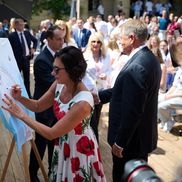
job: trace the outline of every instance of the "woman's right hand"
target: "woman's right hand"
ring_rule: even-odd
[[[20,85],[16,85],[18,84],[14,85],[13,85],[11,90],[11,94],[14,99],[19,101],[21,97],[21,89]]]
[[[23,109],[14,102],[9,96],[5,94],[5,96],[4,94],[5,98],[2,98],[2,102],[3,101],[5,105],[1,107],[3,108],[3,109],[7,111],[14,116],[20,119],[22,119],[25,114],[23,111]]]

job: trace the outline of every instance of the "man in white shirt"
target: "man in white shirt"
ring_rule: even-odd
[[[102,3],[100,1],[100,3],[97,8],[99,14],[101,15],[103,21],[104,19],[104,7]]]
[[[147,1],[146,1],[145,5],[147,13],[149,16],[153,15],[153,3],[149,0]]]

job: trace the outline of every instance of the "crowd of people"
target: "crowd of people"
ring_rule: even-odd
[[[155,1],[155,3],[151,0],[147,0],[144,2],[141,0],[137,0],[133,2],[131,6],[131,13],[133,16],[140,17],[145,11],[148,15],[152,16],[151,15],[161,16],[162,15],[162,11],[165,10],[169,13],[172,7],[172,2],[170,1],[165,2],[165,4],[163,1],[163,3],[158,0],[159,1]]]
[[[152,2],[148,0],[146,6],[148,10],[141,15],[142,1],[137,0],[133,6],[134,16],[128,19],[122,10],[119,15],[109,15],[106,22],[101,15],[91,16],[85,21],[81,18],[71,18],[67,21],[59,20],[42,20],[38,30],[32,31],[21,18],[12,19],[11,25],[0,23],[0,37],[7,37],[12,47],[19,70],[23,72],[23,78],[29,98],[24,98],[16,84],[12,89],[12,97],[37,114],[35,120],[28,115],[6,95],[4,101],[7,106],[3,108],[20,119],[35,130],[35,142],[38,148],[41,158],[43,158],[47,144],[49,153],[48,158],[49,169],[48,174],[50,181],[81,181],[85,180],[106,181],[99,149],[99,134],[98,127],[103,104],[110,102],[109,115],[108,142],[111,146],[113,159],[113,182],[121,182],[125,163],[132,159],[141,159],[148,160],[148,154],[157,147],[157,125],[165,131],[170,132],[175,122],[174,117],[176,109],[182,108],[182,83],[182,74],[181,63],[173,63],[175,55],[171,55],[170,48],[176,43],[182,42],[182,16],[177,16],[173,13],[169,13],[171,7],[163,7],[156,4],[156,13],[151,8]],[[37,174],[39,166],[32,149],[31,151],[29,167],[31,182],[39,181]],[[30,90],[30,61],[33,57],[34,61],[34,75],[35,83],[33,96]]]
[[[119,27],[128,20],[125,16],[124,11],[118,15],[114,16],[109,14],[107,21],[104,21],[100,15],[95,16],[97,17],[90,16],[85,23],[83,19],[76,20],[75,18],[70,19],[67,23],[61,20],[58,20],[54,23],[58,25],[60,21],[65,24],[63,29],[65,29],[67,35],[64,37],[70,37],[65,39],[65,44],[63,47],[67,45],[72,45],[77,47],[81,49],[84,55],[88,61],[87,74],[94,82],[97,91],[105,88],[112,87],[118,74],[128,59],[126,54],[123,54],[122,48],[118,42],[118,38],[117,36]],[[139,19],[144,22],[147,26],[148,32],[147,45],[158,58],[160,61],[162,72],[162,76],[160,86],[160,94],[164,95],[164,93],[168,91],[172,85],[177,69],[173,67],[172,62],[170,56],[169,48],[171,44],[175,42],[176,38],[181,37],[182,27],[182,18],[179,16],[175,16],[174,13],[169,13],[170,8],[164,7],[159,14],[153,11],[150,13],[147,11],[143,13],[143,16],[138,17],[134,16],[133,19]],[[45,33],[44,23],[48,27],[53,24],[50,20],[41,21],[40,30],[35,36],[40,37]],[[95,120],[99,121],[101,108],[100,104],[96,104],[94,114]],[[100,55],[90,55],[94,48],[95,49],[100,46],[99,41],[101,45]],[[98,139],[98,132],[95,123],[93,127],[97,137]],[[164,130],[168,132],[172,129],[172,125],[169,127],[164,127]],[[108,50],[108,54],[104,55],[105,50]],[[94,59],[97,64],[92,64]],[[96,108],[100,110],[97,114]],[[148,5],[153,2],[148,1]],[[163,129],[163,124],[159,126]],[[170,123],[174,123],[174,121],[170,121]],[[159,115],[159,122],[161,118]],[[139,3],[137,0],[135,3]],[[94,43],[91,41],[94,39]],[[42,47],[40,45],[40,50]],[[159,98],[159,103],[161,100]],[[157,4],[154,6],[157,7]],[[41,37],[40,40],[42,42]]]

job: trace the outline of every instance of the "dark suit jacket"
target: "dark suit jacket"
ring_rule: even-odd
[[[23,51],[19,37],[17,32],[16,31],[11,33],[10,33],[8,37],[9,40],[13,50],[14,54],[15,57],[18,64],[18,65],[21,64],[24,59],[23,58]],[[33,48],[36,49],[37,45],[37,39],[28,31],[24,31],[24,33],[27,43],[29,50],[31,49],[31,43],[33,43]]]
[[[8,36],[8,34],[4,31],[0,31],[0,38],[7,38]]]
[[[34,99],[38,99],[47,91],[54,81],[54,76],[51,75],[51,73],[53,69],[53,64],[54,58],[46,46],[43,51],[37,56],[34,62],[34,72],[35,86],[34,95]],[[45,124],[45,122],[49,125],[51,122],[55,120],[55,117],[53,112],[53,108],[51,106],[51,108],[45,111],[40,113],[36,113],[36,117],[41,118],[38,120],[42,120]]]
[[[108,141],[111,146],[115,143],[124,148],[124,154],[139,156],[144,156],[149,153],[156,148],[157,144],[157,115],[158,93],[160,83],[161,73],[160,63],[148,48],[144,47],[133,56],[124,67],[119,74],[116,80],[114,87],[111,89],[103,91],[99,93],[100,100],[104,103],[110,100],[109,119],[108,137]]]
[[[81,45],[79,45],[79,40],[80,42],[79,37],[79,33],[80,29],[75,29],[73,32],[73,37],[75,41],[77,44],[78,48],[83,48],[81,47],[85,48],[87,46],[89,38],[91,34],[91,31],[87,29],[83,28],[82,30],[82,34]]]

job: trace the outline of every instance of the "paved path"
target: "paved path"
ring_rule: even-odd
[[[159,128],[158,146],[156,150],[149,156],[149,165],[156,171],[157,175],[161,177],[165,182],[172,182],[173,179],[175,174],[176,168],[179,164],[182,164],[182,136],[179,136],[179,130],[182,130],[182,123],[176,123],[171,133],[167,133],[160,129]],[[102,120],[100,124],[100,147],[104,166],[106,177],[107,175],[107,180],[108,182],[112,182],[111,177],[111,172],[112,164],[110,150],[106,141],[107,135],[108,118],[107,115],[108,108],[109,107],[105,106],[105,111],[103,115]],[[181,170],[181,175],[182,173],[182,168]]]

